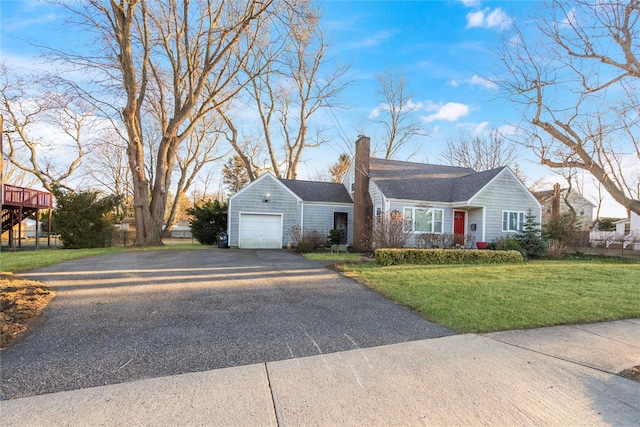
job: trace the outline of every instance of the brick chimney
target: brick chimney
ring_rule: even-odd
[[[372,222],[373,206],[369,192],[370,148],[370,138],[360,135],[355,143],[354,174],[354,249],[359,252],[367,252],[371,250]]]

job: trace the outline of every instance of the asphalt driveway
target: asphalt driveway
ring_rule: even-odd
[[[49,283],[58,292],[40,323],[27,338],[1,353],[0,400],[177,374],[302,357],[450,335],[452,331],[424,320],[417,315],[315,262],[285,251],[259,251],[207,249],[182,251],[140,251],[80,259],[32,271],[23,276]]]

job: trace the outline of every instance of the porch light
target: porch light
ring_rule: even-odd
[[[268,203],[270,201],[271,197],[270,193],[266,193],[263,197],[263,201],[266,203]]]

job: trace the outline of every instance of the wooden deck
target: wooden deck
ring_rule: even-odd
[[[22,221],[32,215],[38,216],[40,210],[51,210],[53,206],[53,195],[48,192],[6,184],[4,184],[3,198],[2,203],[2,225],[1,229],[2,233],[10,231],[10,244],[13,245],[13,240],[17,238],[18,242],[18,246],[20,246],[20,237],[22,234]],[[18,229],[17,237],[12,235],[15,227],[19,228]],[[36,233],[38,232],[36,227]]]
[[[9,207],[20,207],[40,209],[51,209],[53,206],[53,197],[51,193],[7,184],[4,184],[4,195],[2,203],[2,208],[5,209]]]

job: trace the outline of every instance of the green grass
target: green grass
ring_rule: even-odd
[[[485,332],[556,325],[607,321],[626,318],[640,317],[640,262],[631,263],[626,261],[571,260],[567,261],[538,261],[515,265],[462,265],[428,266],[407,265],[383,267],[372,263],[358,264],[346,264],[340,267],[346,275],[365,284],[383,295],[417,311],[427,319],[461,332]]]
[[[198,244],[200,243],[179,243],[171,242],[162,246],[147,247],[141,248],[125,247],[102,248],[86,249],[71,249],[49,248],[36,251],[26,251],[10,252],[4,249],[0,253],[0,271],[16,273],[54,264],[68,260],[89,256],[96,256],[125,251],[156,250],[171,250],[204,249],[212,247]]]
[[[361,254],[357,253],[341,253],[320,252],[316,253],[307,253],[303,255],[310,260],[333,262],[340,262],[359,261],[361,258]]]

